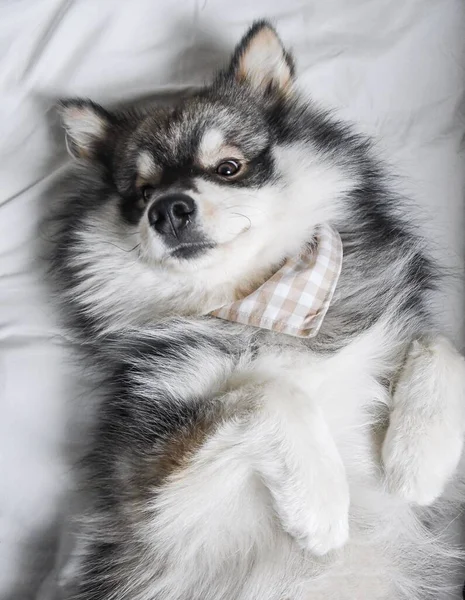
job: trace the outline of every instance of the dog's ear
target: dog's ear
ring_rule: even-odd
[[[100,106],[88,100],[74,99],[69,100],[64,100],[59,103],[58,108],[66,134],[66,143],[69,154],[75,158],[84,158],[91,159],[95,157],[99,149],[103,147],[104,143],[108,136],[112,125],[113,119],[112,115]]]
[[[238,83],[249,85],[252,90],[261,94],[288,94],[292,90],[294,78],[294,62],[291,55],[284,47],[274,28],[266,21],[260,21],[253,24],[236,48],[227,75],[234,77]]]

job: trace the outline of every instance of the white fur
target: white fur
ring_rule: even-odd
[[[273,362],[277,373],[286,373],[281,361],[268,356],[266,368],[256,366],[251,373],[235,375],[231,383],[240,387],[242,394],[251,393],[250,403],[257,399],[262,408],[248,426],[250,430],[245,442],[252,469],[261,477],[273,500],[276,512],[285,530],[296,539],[303,548],[320,556],[344,544],[348,537],[349,490],[341,458],[318,405],[310,400],[307,392],[282,375],[271,377]]]
[[[432,341],[414,341],[393,397],[393,410],[391,414],[389,427],[383,449],[383,459],[390,489],[410,502],[429,505],[442,494],[445,486],[455,472],[462,451],[465,414],[465,361],[446,339],[439,337]]]

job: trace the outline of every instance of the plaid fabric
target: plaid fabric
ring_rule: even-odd
[[[290,259],[268,280],[255,291],[243,299],[217,309],[209,314],[215,317],[299,337],[313,337],[317,335],[334,293],[341,270],[343,252],[341,238],[336,230],[326,224],[319,226],[316,235],[316,244],[308,246],[308,250],[297,257]]]

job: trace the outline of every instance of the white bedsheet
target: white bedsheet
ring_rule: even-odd
[[[380,150],[402,177],[396,184],[419,203],[419,218],[443,263],[460,274],[463,265],[465,162],[461,144],[464,136],[465,42],[465,6],[461,0],[178,0],[1,0],[0,11],[0,599],[33,599],[38,580],[44,575],[53,539],[53,530],[70,477],[66,451],[77,429],[75,414],[84,411],[85,398],[78,392],[78,382],[61,343],[43,280],[40,262],[38,222],[45,188],[64,160],[64,145],[49,110],[58,97],[80,95],[105,103],[132,99],[200,84],[221,64],[250,22],[257,17],[273,18],[284,41],[294,49],[302,86],[318,100],[358,123],[359,128],[378,137]],[[464,294],[459,279],[449,287],[438,304],[438,315],[458,343],[463,344]]]

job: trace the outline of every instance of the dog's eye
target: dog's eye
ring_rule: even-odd
[[[240,171],[241,167],[240,163],[234,160],[228,160],[220,163],[216,168],[216,173],[223,177],[230,177],[236,175]]]
[[[155,189],[151,186],[148,186],[148,185],[141,188],[141,193],[142,197],[145,202],[148,202],[154,190]]]

